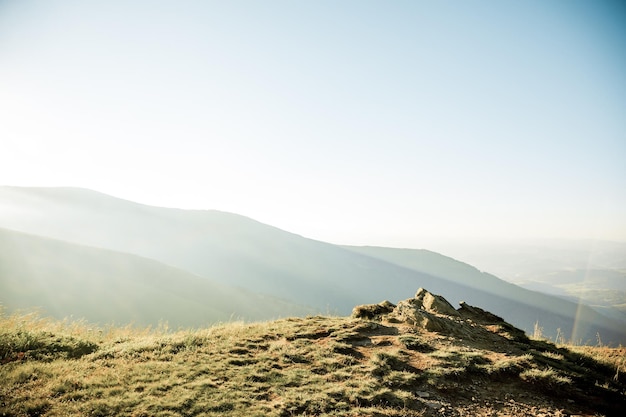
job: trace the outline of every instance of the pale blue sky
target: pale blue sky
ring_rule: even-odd
[[[626,7],[617,1],[136,1],[0,1],[0,185],[82,186],[151,205],[233,211],[305,236],[338,243],[416,246],[435,238],[563,237],[626,240]]]

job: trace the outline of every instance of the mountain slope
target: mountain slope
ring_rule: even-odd
[[[346,248],[301,237],[238,215],[216,211],[185,210],[151,207],[115,198],[89,190],[70,188],[32,188],[0,187],[0,226],[70,241],[144,256],[226,284],[312,306],[319,311],[346,315],[355,304],[397,299],[422,287],[428,287],[452,300],[483,306],[529,332],[537,321],[544,327],[545,334],[554,337],[559,329],[568,338],[585,341],[594,340],[599,331],[605,341],[626,342],[622,326],[582,306],[556,303],[557,298],[548,298],[545,303],[530,303],[523,290],[492,277],[487,282],[461,279],[465,271],[448,258],[431,253],[428,261],[437,275],[412,268],[410,264],[396,264],[399,260],[378,258]],[[489,287],[498,288],[490,292]]]
[[[545,340],[529,339],[518,329],[478,307],[464,305],[455,312],[445,300],[424,290],[411,299],[388,305],[390,311],[374,319],[317,316],[250,324],[237,323],[172,333],[136,332],[111,327],[105,331],[30,317],[0,317],[0,415],[19,416],[50,415],[258,416],[431,417],[440,416],[473,417],[506,416],[623,416],[626,409],[626,378],[623,371],[626,350],[622,348],[557,346]],[[360,306],[354,310],[365,311],[369,306]]]
[[[543,293],[519,287],[487,273],[481,271],[470,265],[428,250],[404,249],[366,246],[362,247],[350,246],[344,246],[346,249],[405,267],[418,272],[440,277],[474,288],[479,288],[497,298],[508,300],[508,306],[500,304],[498,310],[506,311],[512,317],[523,313],[527,306],[532,306],[543,312],[550,312],[554,317],[563,316],[577,316],[577,321],[571,329],[562,320],[563,327],[555,327],[567,332],[574,341],[579,340],[583,334],[588,334],[592,323],[614,323],[613,327],[618,331],[620,325],[625,325],[626,321],[619,321],[616,315],[615,321],[603,318],[598,312],[588,306]],[[546,322],[537,315],[537,322],[543,326]],[[494,301],[485,303],[493,307]],[[549,324],[554,327],[554,321]]]
[[[156,325],[165,320],[171,326],[198,326],[235,319],[267,319],[307,313],[311,310],[267,297],[263,297],[219,284],[213,281],[152,260],[118,252],[82,246],[8,230],[0,228],[0,303],[11,310],[41,307],[46,313],[58,318],[70,316],[83,317],[92,322],[107,323],[111,322],[126,323],[132,322],[138,325]]]
[[[378,301],[382,298],[394,299],[423,285],[440,290],[435,283],[438,279],[343,249],[333,245],[304,238],[238,215],[216,211],[179,210],[146,206],[87,190],[68,188],[28,188],[4,187],[0,190],[0,226],[83,244],[136,254],[252,291],[268,293],[346,315],[356,303]]]

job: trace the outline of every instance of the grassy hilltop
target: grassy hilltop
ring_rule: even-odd
[[[172,331],[162,328],[147,330],[115,327],[93,328],[83,323],[54,321],[33,315],[2,315],[0,325],[0,416],[57,416],[78,415],[101,416],[402,416],[458,416],[621,415],[626,408],[626,348],[558,346],[545,340],[529,339],[508,323],[471,316],[452,317],[430,312],[431,324],[415,323],[384,314],[365,319],[317,316],[248,324],[232,323],[201,329]],[[436,331],[428,330],[432,323],[448,323]]]

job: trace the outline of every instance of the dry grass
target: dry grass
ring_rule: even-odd
[[[32,314],[24,316],[1,316],[0,326],[0,416],[65,416],[69,415],[114,416],[368,416],[490,415],[497,412],[513,415],[532,415],[534,406],[555,412],[566,405],[579,413],[611,413],[615,407],[605,409],[589,398],[604,398],[615,406],[624,407],[624,349],[594,348],[562,348],[543,341],[513,342],[500,336],[502,344],[461,341],[400,324],[373,322],[339,317],[313,317],[252,324],[232,323],[202,329],[171,332],[164,326],[158,329],[94,328],[83,322],[53,321]]]

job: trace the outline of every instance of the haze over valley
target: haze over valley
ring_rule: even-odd
[[[457,302],[463,301],[493,311],[530,334],[538,323],[547,337],[562,337],[584,343],[594,341],[599,332],[607,343],[622,343],[626,337],[623,317],[602,315],[586,305],[521,288],[459,261],[428,250],[341,246],[305,238],[236,214],[206,210],[183,210],[148,206],[79,188],[42,188],[0,187],[0,275],[1,302],[10,309],[41,307],[47,313],[60,318],[72,316],[100,322],[134,322],[142,325],[199,326],[236,319],[254,320],[312,314],[349,315],[355,305],[390,300],[395,302],[423,287]]]

